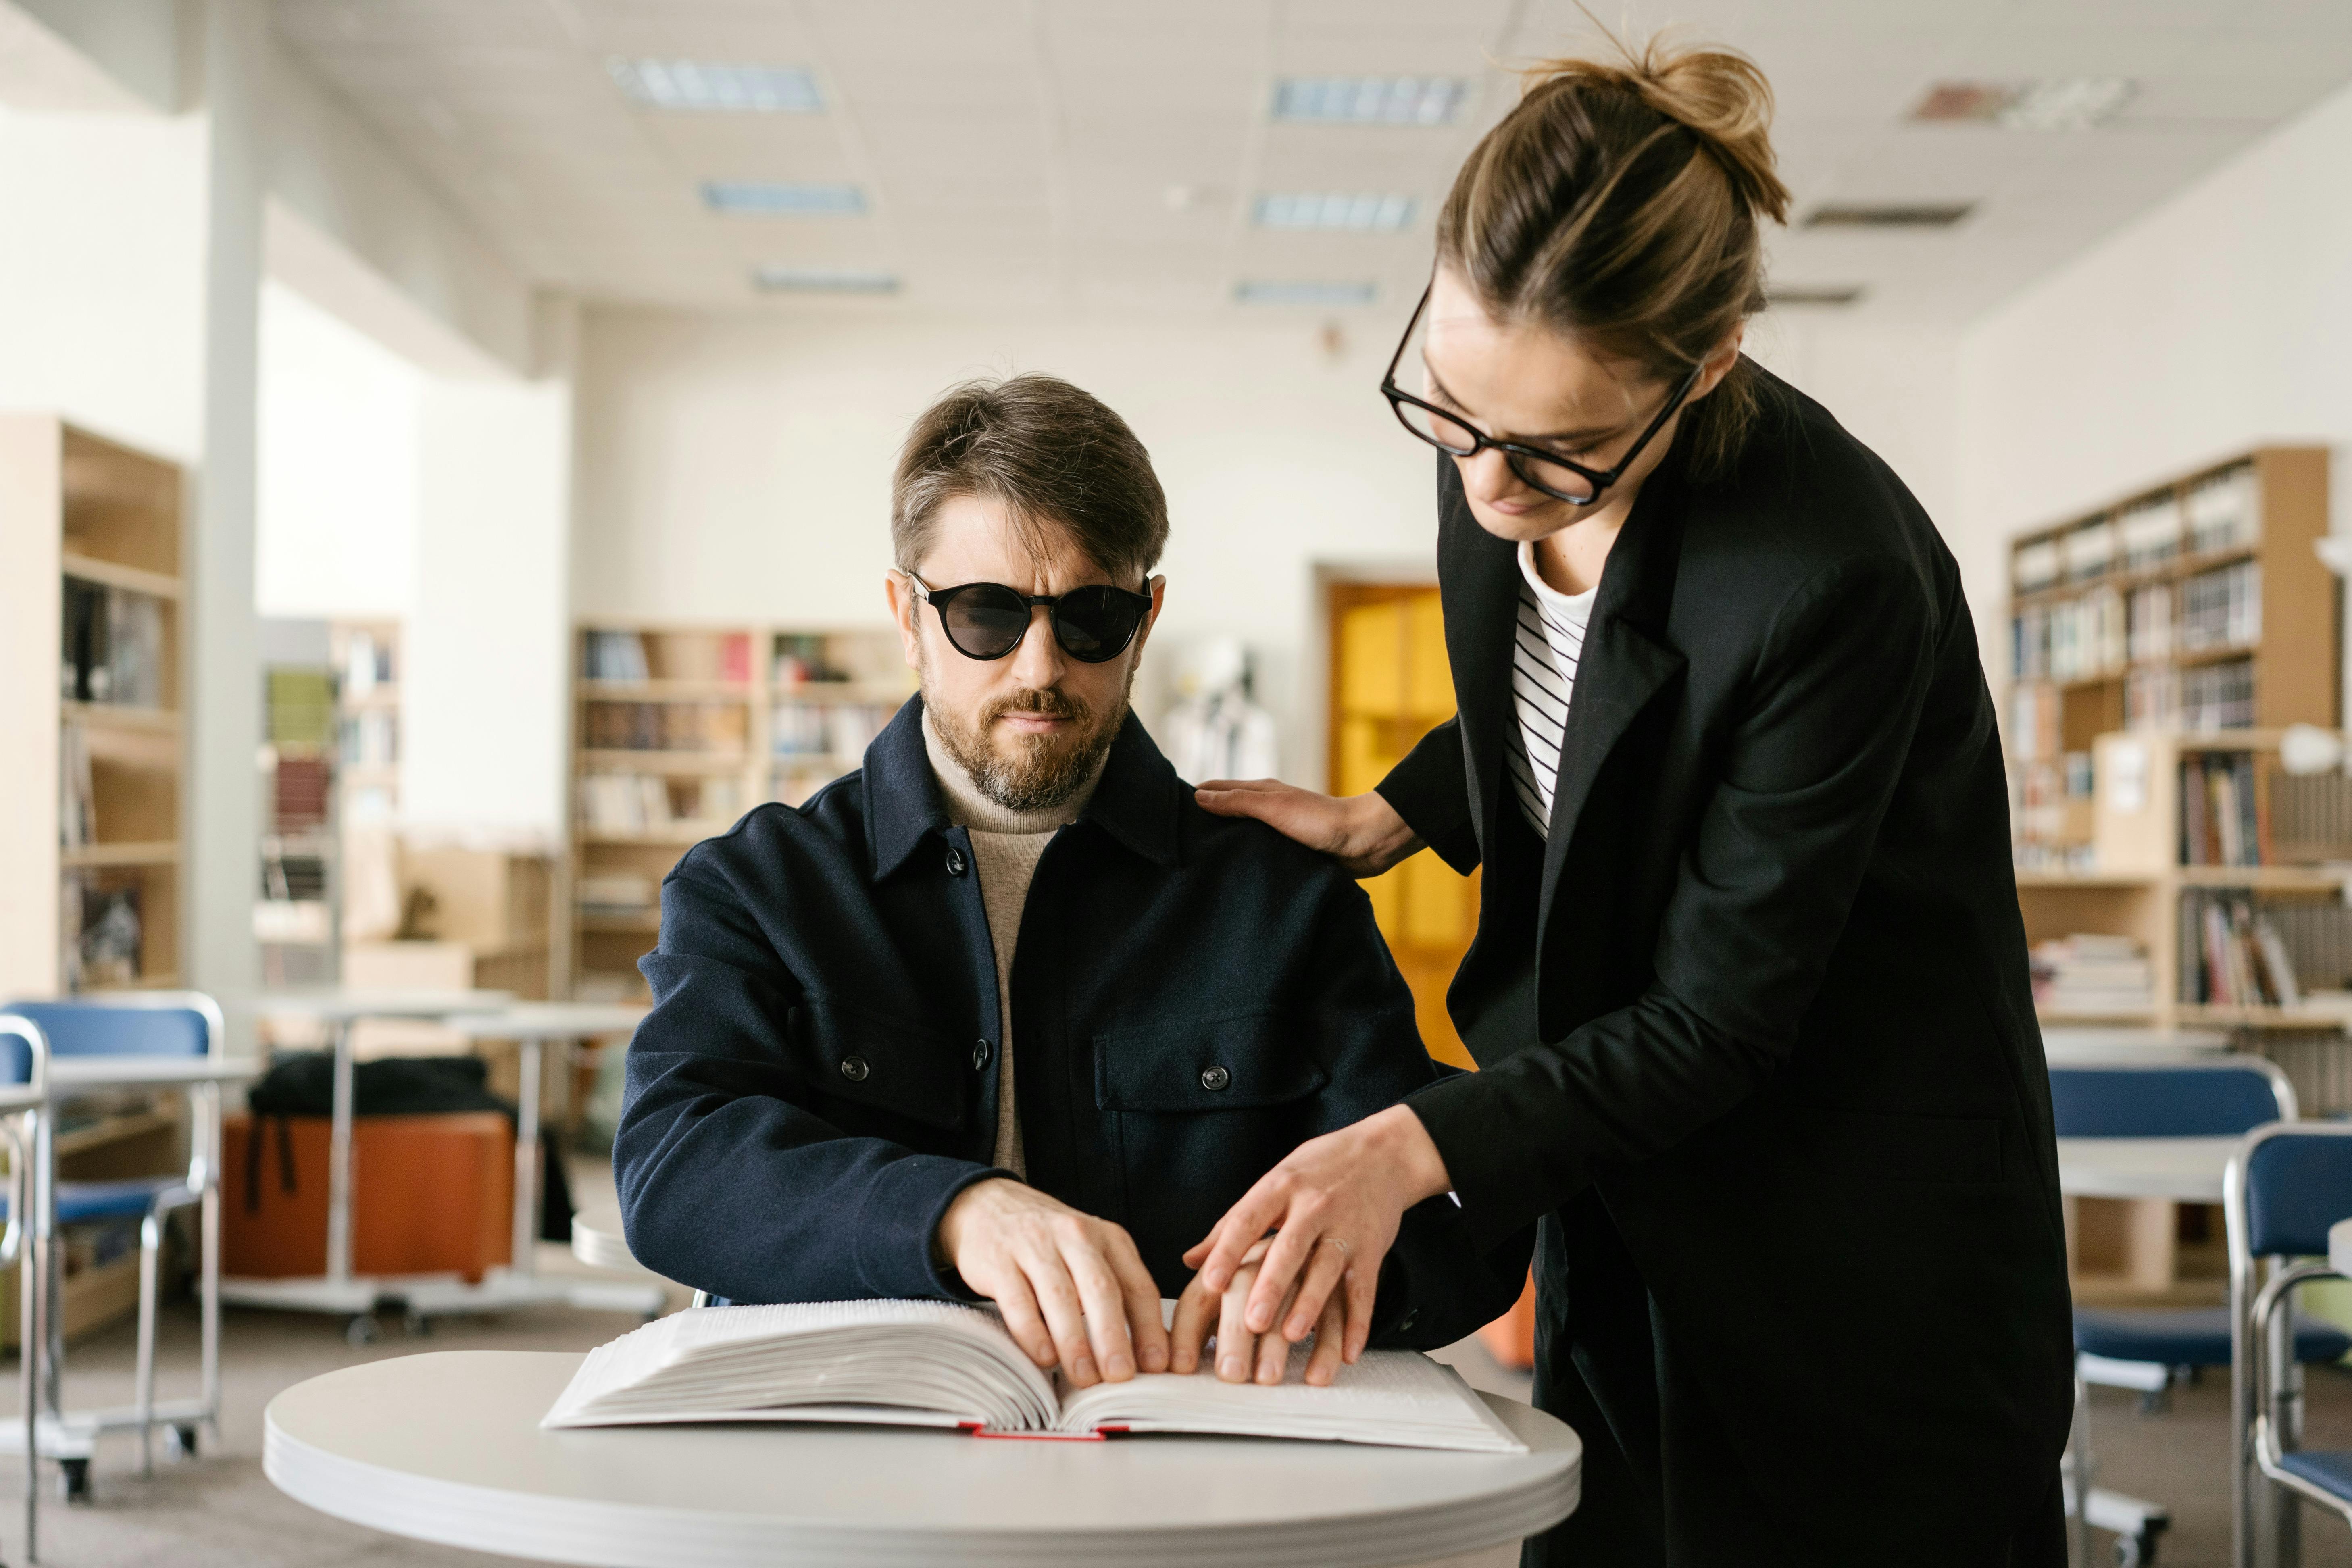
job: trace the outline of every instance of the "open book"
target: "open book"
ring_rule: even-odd
[[[1453,1370],[1416,1352],[1370,1352],[1322,1388],[1299,1382],[1310,1340],[1294,1349],[1286,1382],[1276,1386],[1224,1384],[1210,1374],[1156,1373],[1077,1390],[1033,1364],[991,1310],[936,1300],[871,1301],[720,1307],[675,1313],[593,1351],[541,1425],[549,1428],[672,1423],[750,1422],[857,1422],[968,1428],[985,1436],[1093,1436],[1109,1433],[1183,1432],[1340,1441],[1486,1452],[1527,1451]]]

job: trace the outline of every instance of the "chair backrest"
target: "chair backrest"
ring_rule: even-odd
[[[2256,1257],[2324,1255],[2328,1251],[2328,1227],[2352,1215],[2352,1122],[2314,1122],[2264,1127],[2249,1135],[2231,1162],[2223,1184],[2232,1267]]]
[[[45,1081],[48,1043],[37,1022],[20,1014],[0,1010],[0,1087],[11,1088],[28,1084],[38,1085]]]
[[[223,1047],[223,1019],[216,1003],[199,992],[93,993],[64,999],[10,1004],[5,1010],[32,1020],[46,1036],[52,1057],[124,1056],[197,1057],[218,1054]]]
[[[2258,1057],[2236,1057],[2211,1062],[2182,1062],[2144,1066],[2052,1067],[2050,1079],[2055,1131],[2059,1137],[2237,1137],[2269,1122],[2295,1120],[2297,1112],[2293,1089],[2276,1066]]]

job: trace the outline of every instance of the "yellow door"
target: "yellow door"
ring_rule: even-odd
[[[1333,792],[1349,795],[1369,791],[1423,735],[1455,711],[1435,586],[1339,584],[1331,588],[1332,676],[1329,778]],[[1377,922],[1413,994],[1421,1033],[1433,1057],[1465,1067],[1473,1065],[1444,1010],[1444,993],[1475,931],[1478,877],[1459,877],[1434,854],[1423,852],[1364,885],[1372,900]]]

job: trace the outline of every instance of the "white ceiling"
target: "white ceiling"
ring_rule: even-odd
[[[837,307],[1230,310],[1241,279],[1377,281],[1384,308],[1416,293],[1427,271],[1431,216],[1462,156],[1513,98],[1509,64],[1591,42],[1591,26],[1570,0],[275,0],[284,36],[527,273],[590,300],[740,307],[758,264],[887,268],[906,279],[898,300]],[[1801,213],[1825,201],[1976,202],[1975,216],[1948,233],[1791,233],[1776,241],[1774,279],[1788,286],[1865,285],[1859,314],[1927,321],[1964,320],[2046,272],[2352,78],[2352,3],[2331,0],[1595,0],[1636,34],[1672,22],[1749,52],[1779,92],[1778,146]],[[623,97],[604,64],[616,55],[809,67],[827,100],[822,114],[734,115],[645,110]],[[1904,120],[1933,81],[2123,75],[2139,85],[2121,116],[2088,132],[2032,132]],[[1276,76],[1360,72],[1473,77],[1471,106],[1449,128],[1327,127],[1268,122]],[[1399,234],[1266,233],[1247,222],[1255,195],[1302,191],[1403,192],[1420,199],[1415,223]],[[703,210],[697,190],[711,178],[855,181],[867,191],[869,212],[852,217],[724,217]]]

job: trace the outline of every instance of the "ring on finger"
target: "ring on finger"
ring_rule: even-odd
[[[1328,1234],[1319,1237],[1317,1245],[1328,1244],[1339,1248],[1344,1260],[1352,1264],[1352,1250],[1347,1241],[1334,1235]]]

